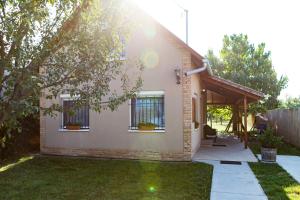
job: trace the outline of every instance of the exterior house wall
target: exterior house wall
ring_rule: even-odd
[[[163,160],[191,160],[191,154],[199,145],[199,133],[192,133],[191,124],[191,96],[193,92],[197,90],[199,95],[199,80],[194,78],[181,76],[182,84],[177,85],[174,69],[182,67],[182,72],[187,69],[191,69],[191,55],[186,50],[179,47],[172,39],[168,38],[156,24],[149,21],[134,32],[126,47],[127,60],[134,60],[146,57],[150,54],[149,66],[147,64],[142,76],[144,81],[142,90],[149,91],[164,91],[165,105],[165,133],[159,133],[155,132],[147,133],[132,132],[127,129],[130,122],[129,103],[124,103],[115,112],[105,111],[101,112],[101,114],[90,111],[89,117],[90,121],[90,127],[89,131],[59,131],[61,124],[61,113],[55,119],[48,116],[41,116],[41,152],[46,154],[69,155],[98,156],[102,157],[123,158]],[[53,102],[58,102],[62,99],[46,100],[42,97],[40,103],[43,106],[48,106]],[[113,82],[112,88],[118,89],[118,82]],[[191,82],[195,82],[193,90],[191,90]]]

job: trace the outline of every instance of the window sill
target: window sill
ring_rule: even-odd
[[[165,130],[130,130],[129,128],[128,132],[137,133],[165,133]]]
[[[62,129],[57,130],[60,132],[88,132],[91,130],[89,129],[84,129],[76,130]]]

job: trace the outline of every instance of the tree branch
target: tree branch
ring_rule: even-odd
[[[43,86],[41,89],[45,89],[51,87],[56,86],[61,84],[67,80],[71,78],[72,78],[72,74],[77,70],[75,69],[71,71],[67,74],[67,75],[58,81],[54,82],[48,84]]]
[[[20,25],[17,30],[16,34],[16,38],[15,39],[14,38],[9,51],[6,57],[6,60],[9,61],[11,61],[10,60],[16,52],[21,46],[23,39],[27,33],[29,29],[29,27],[28,23],[24,20],[22,20]]]
[[[74,12],[71,16],[62,26],[58,31],[56,35],[52,37],[49,41],[44,44],[42,49],[38,55],[32,61],[28,66],[28,70],[38,71],[40,67],[47,58],[58,50],[68,42],[68,35],[78,26],[81,14],[83,12],[89,7],[91,0],[83,0],[82,4],[78,6]]]

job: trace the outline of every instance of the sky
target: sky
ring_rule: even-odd
[[[279,77],[285,74],[289,80],[288,87],[282,91],[280,98],[283,99],[288,96],[295,97],[300,97],[300,69],[298,60],[300,44],[300,0],[135,0],[139,5],[143,9],[151,15],[172,32],[185,41],[185,22],[186,18],[183,8],[188,10],[189,40],[188,44],[194,49],[202,55],[206,55],[208,49],[212,49],[217,55],[222,47],[222,40],[224,35],[238,34],[240,33],[247,34],[250,42],[257,45],[262,42],[266,43],[266,50],[271,51],[271,58],[275,69]]]

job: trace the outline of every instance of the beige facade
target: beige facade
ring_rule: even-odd
[[[77,131],[61,130],[62,117],[60,113],[56,118],[46,116],[41,116],[41,153],[61,155],[71,155],[94,156],[116,158],[145,159],[158,160],[190,160],[193,154],[198,150],[202,136],[201,128],[195,129],[192,120],[192,99],[194,96],[197,100],[197,118],[201,123],[201,79],[199,75],[185,76],[183,73],[197,66],[193,60],[193,52],[173,35],[166,30],[154,21],[149,20],[142,26],[136,29],[127,44],[126,49],[126,59],[131,60],[141,59],[145,63],[145,67],[142,77],[144,81],[142,91],[164,91],[165,131],[151,131],[145,132],[129,130],[130,120],[130,106],[129,102],[123,104],[115,112],[105,111],[98,113],[89,110],[89,130]],[[53,100],[46,100],[42,97],[40,102],[42,106],[48,106],[55,102],[61,102],[60,98]],[[174,70],[179,68],[181,71],[181,83],[176,85],[176,78]],[[112,87],[118,89],[117,81]]]

